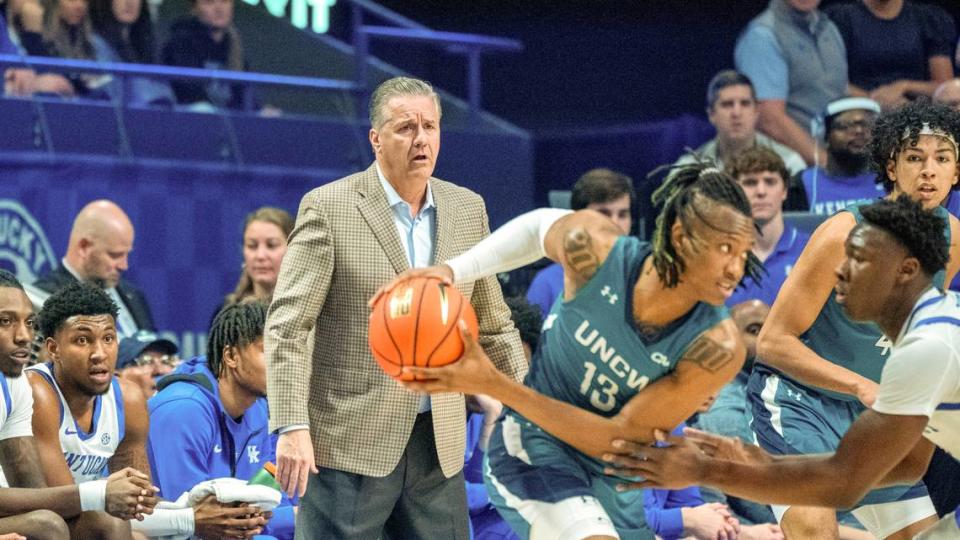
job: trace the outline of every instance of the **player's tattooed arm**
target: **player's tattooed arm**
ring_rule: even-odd
[[[593,249],[593,243],[590,232],[584,227],[575,227],[567,231],[564,240],[564,253],[566,265],[569,269],[578,287],[590,280],[596,272],[600,264],[599,259]]]
[[[0,441],[0,463],[10,487],[27,488],[41,488],[46,487],[46,482],[40,465],[38,451],[34,440],[32,436],[10,438]]]
[[[711,373],[716,373],[735,360],[735,355],[732,347],[720,344],[709,336],[705,334],[699,337],[692,343],[688,349],[684,359]]]
[[[549,231],[544,241],[544,246],[550,258],[562,264],[564,270],[565,298],[572,299],[578,290],[592,278],[603,263],[622,232],[609,218],[593,210],[581,210],[558,221]]]

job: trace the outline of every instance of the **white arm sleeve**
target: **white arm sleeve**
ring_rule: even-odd
[[[445,262],[453,271],[455,282],[469,282],[526,265],[536,261],[544,256],[543,240],[551,226],[558,220],[573,211],[553,208],[542,208],[521,215],[506,223],[466,252]]]
[[[7,385],[10,395],[10,406],[12,410],[7,411],[8,415],[0,430],[0,440],[18,437],[32,436],[32,424],[33,402],[32,391],[24,373],[18,377],[12,378],[6,378]]]
[[[931,416],[943,399],[958,383],[960,376],[960,369],[957,364],[956,353],[951,346],[933,332],[933,327],[928,327],[914,332],[904,338],[904,342],[894,350],[883,369],[877,398],[872,408],[877,412],[894,415],[906,415]]]
[[[194,508],[171,509],[157,507],[151,515],[145,515],[143,521],[134,520],[130,521],[132,529],[140,532],[151,538],[170,536],[187,538],[195,533]]]

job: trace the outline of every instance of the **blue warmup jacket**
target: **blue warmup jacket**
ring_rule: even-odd
[[[247,481],[268,461],[275,461],[276,440],[268,431],[268,407],[265,399],[258,399],[237,422],[225,412],[220,400],[217,381],[210,370],[205,357],[196,357],[182,363],[174,372],[160,380],[157,394],[149,400],[150,426],[147,451],[154,483],[160,488],[160,496],[172,501],[201,481],[223,477],[233,477]],[[295,519],[291,502],[285,497],[262,533],[281,539],[293,539]]]

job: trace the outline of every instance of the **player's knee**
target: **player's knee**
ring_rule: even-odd
[[[36,510],[23,515],[23,529],[17,532],[32,539],[47,540],[67,540],[70,536],[69,528],[63,518],[57,514],[49,510]]]
[[[93,540],[109,540],[118,539],[123,540],[131,538],[131,528],[129,522],[111,516],[104,512],[86,512],[81,516],[82,524],[82,531],[81,536]]]
[[[529,539],[534,540],[598,540],[615,539],[619,537],[611,520],[598,501],[592,497],[574,497],[550,505],[541,509],[541,514],[531,525]]]

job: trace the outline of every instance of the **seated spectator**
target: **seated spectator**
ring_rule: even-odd
[[[783,216],[783,204],[787,197],[788,173],[781,159],[773,150],[762,146],[746,150],[737,156],[727,165],[727,171],[740,185],[750,202],[753,219],[761,231],[752,250],[762,263],[766,272],[759,284],[748,276],[727,300],[727,306],[733,306],[747,300],[758,299],[769,305],[773,303],[781,286],[809,239],[809,235],[785,224]]]
[[[939,84],[952,78],[954,74],[951,56],[956,40],[956,30],[952,16],[941,7],[911,0],[854,0],[828,6],[824,11],[836,25],[845,42],[847,63],[849,67],[849,92],[856,96],[867,96],[876,101],[886,110],[903,104],[920,96],[930,97]]]
[[[114,517],[129,519],[135,514],[139,495],[150,494],[141,499],[144,507],[151,507],[157,502],[152,493],[148,477],[131,469],[119,471],[106,479],[77,485],[47,487],[33,435],[32,420],[34,403],[30,385],[22,372],[30,358],[29,349],[34,337],[35,318],[32,306],[18,280],[9,272],[0,269],[0,388],[2,413],[0,417],[0,460],[2,484],[0,491],[0,526],[0,539],[24,538],[20,534],[39,539],[66,539],[70,534],[65,518],[75,526],[85,506],[100,496],[100,508],[86,506],[86,510],[110,510]]]
[[[294,220],[288,212],[279,208],[271,207],[261,207],[247,216],[244,224],[242,244],[243,254],[243,262],[240,278],[234,291],[225,297],[224,306],[235,304],[248,298],[255,298],[270,304],[282,261],[287,249],[287,239],[293,230]]]
[[[715,137],[692,152],[684,155],[675,163],[676,166],[692,163],[698,158],[713,161],[721,170],[728,161],[745,149],[761,146],[771,147],[784,161],[791,176],[804,169],[806,164],[801,156],[790,148],[756,131],[758,119],[757,100],[752,82],[744,75],[732,70],[718,72],[710,81],[707,91],[707,113],[709,121],[715,128],[717,133]]]
[[[147,64],[157,63],[157,56],[155,47],[153,23],[148,9],[144,9],[144,0],[93,0],[91,7],[91,19],[94,31],[102,39],[104,46],[97,58],[102,61]],[[142,77],[124,77],[123,99],[130,104],[172,104],[174,99],[170,85],[164,81]]]
[[[219,70],[246,71],[248,67],[239,33],[233,24],[234,14],[234,0],[192,0],[192,15],[175,21],[171,27],[169,38],[162,51],[162,62],[169,65]],[[212,81],[174,81],[172,87],[178,103],[206,107],[244,109],[244,86]]]
[[[467,440],[463,473],[466,482],[467,504],[470,515],[471,538],[477,540],[517,540],[516,535],[491,504],[484,481],[483,468],[484,456],[492,430],[502,410],[501,403],[486,396],[480,395],[467,402],[469,418],[467,424]],[[511,312],[511,317],[519,332],[526,359],[530,361],[539,339],[541,320],[539,309],[520,297],[505,298]]]
[[[23,46],[30,55],[85,60],[97,60],[106,46],[101,39],[94,35],[89,17],[87,0],[57,0],[44,10],[42,32],[39,39],[30,32],[24,32],[21,36]],[[94,99],[107,99],[109,95],[105,86],[113,80],[110,75],[75,73],[67,76],[72,89],[62,94],[66,96],[73,95]]]
[[[26,288],[35,306],[40,306],[52,294],[64,286],[80,281],[96,285],[104,290],[116,304],[119,310],[117,327],[120,337],[132,336],[139,330],[155,330],[151,311],[145,295],[140,289],[122,278],[122,274],[128,270],[128,256],[133,248],[135,233],[133,225],[126,213],[114,202],[107,200],[96,200],[84,206],[74,220],[69,239],[66,254],[60,266],[39,277],[34,283]]]
[[[266,399],[266,366],[263,356],[263,332],[266,307],[258,301],[229,305],[217,315],[211,328],[206,357],[197,357],[185,362],[159,383],[159,392],[149,400],[150,428],[147,451],[153,478],[163,497],[175,499],[202,481],[225,477],[248,480],[275,457],[275,443],[267,427],[268,413]],[[294,509],[286,499],[273,513],[264,527],[264,534],[283,539],[294,538]]]
[[[876,182],[876,175],[870,172],[868,148],[873,127],[881,108],[877,103],[867,98],[844,98],[830,103],[825,111],[823,123],[824,137],[828,159],[825,166],[814,165],[806,169],[794,180],[786,207],[791,210],[809,211],[815,214],[829,216],[851,204],[868,201],[884,196],[883,186]]]
[[[118,350],[117,365],[116,370],[119,378],[129,380],[139,385],[147,398],[152,397],[156,392],[158,379],[174,370],[179,362],[177,345],[170,341],[158,338],[153,332],[141,331],[133,336],[121,339]]]
[[[603,168],[597,168],[584,173],[573,186],[571,197],[571,206],[572,210],[592,209],[610,218],[624,234],[630,234],[632,223],[632,212],[635,199],[635,192],[631,178],[618,172]],[[563,269],[559,263],[554,263],[538,272],[532,281],[526,296],[530,303],[539,307],[543,318],[549,313],[555,302],[563,294]]]
[[[834,24],[818,10],[819,0],[770,0],[768,8],[751,21],[736,43],[735,60],[737,70],[750,78],[754,85],[759,103],[760,129],[769,136],[799,152],[809,165],[815,162],[817,149],[811,134],[811,121],[823,111],[828,103],[845,95],[847,83],[846,53],[842,37]],[[821,155],[820,163],[826,163],[826,155]]]
[[[935,91],[932,97],[934,102],[941,103],[960,111],[960,78],[955,78],[941,84]]]
[[[29,44],[31,40],[42,49],[43,15],[44,11],[37,0],[10,0],[0,3],[0,49],[6,54],[27,54],[27,49],[22,45],[25,38]],[[52,73],[37,74],[33,69],[10,68],[4,71],[4,91],[5,95],[25,96],[37,93],[60,95],[73,95],[73,87],[67,79],[60,74]]]

